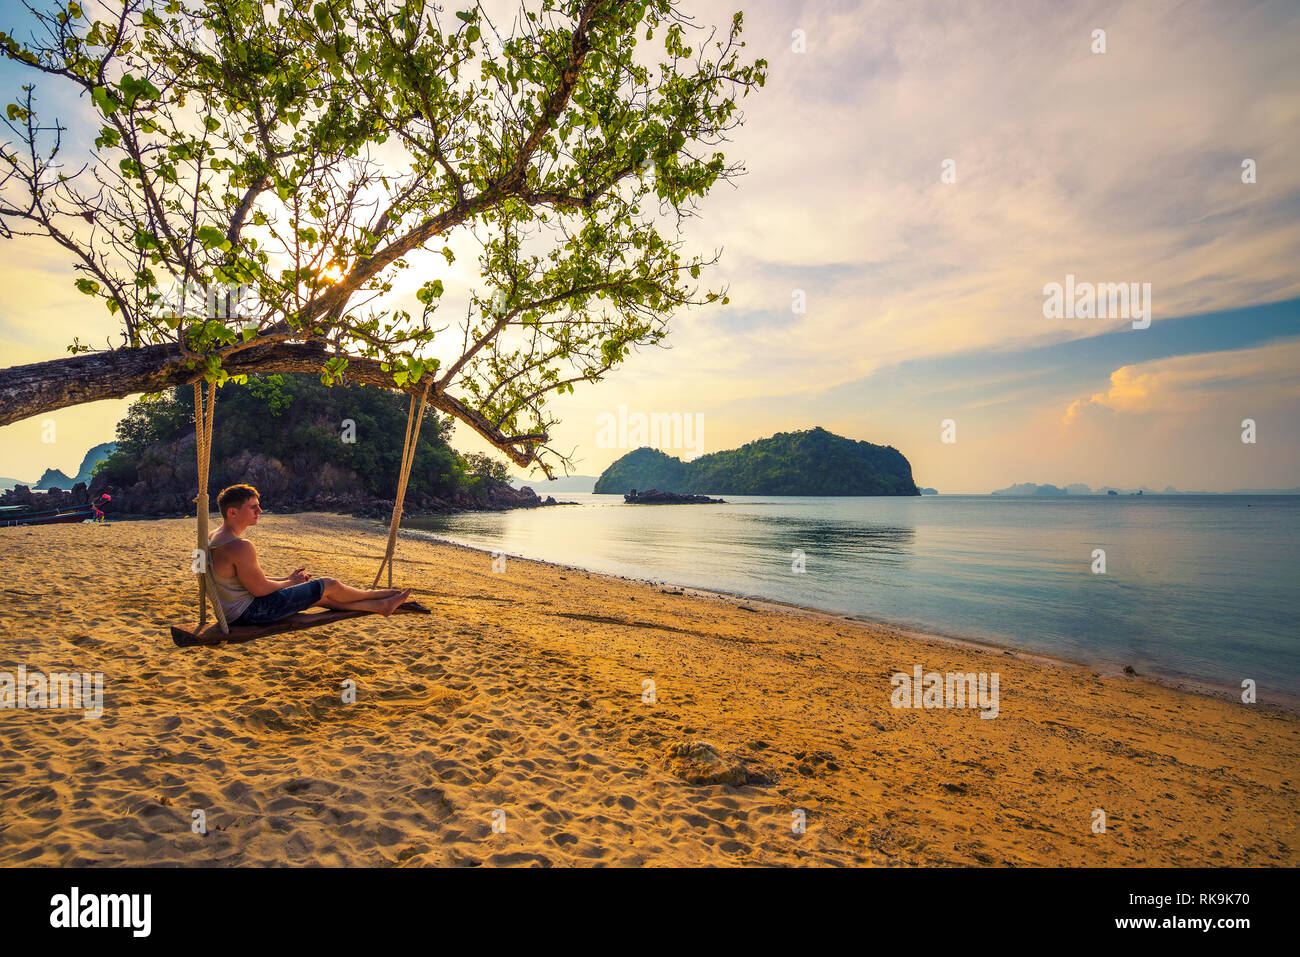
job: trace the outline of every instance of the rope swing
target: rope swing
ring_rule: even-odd
[[[386,552],[370,588],[375,589],[386,566],[388,573],[388,587],[392,588],[392,561],[395,551],[405,495],[425,410],[429,388],[433,381],[430,375],[419,401],[419,408],[417,413],[415,396],[411,393],[408,414],[408,419],[398,486],[391,518]]]
[[[211,601],[212,607],[223,634],[229,634],[229,627],[216,590],[209,540],[209,510],[208,485],[214,409],[217,386],[215,382],[209,384],[206,408],[203,401],[202,380],[194,382],[195,410],[196,452],[198,479],[198,493],[195,498],[197,514],[197,546],[202,554],[202,569],[198,574],[199,632],[205,627],[207,612],[207,601]]]
[[[226,619],[217,591],[209,541],[209,509],[208,486],[217,383],[210,383],[205,404],[201,380],[194,383],[196,452],[198,492],[194,499],[197,515],[197,547],[203,558],[201,570],[196,573],[198,589],[199,627],[193,631],[173,626],[170,630],[173,640],[178,647],[218,644],[223,640],[246,641],[261,636],[309,628],[370,613],[359,611],[334,611],[312,614],[300,613],[267,626],[238,626],[232,630]],[[391,588],[393,561],[405,496],[432,379],[430,374],[417,405],[415,395],[411,395],[401,466],[385,554],[371,588],[375,588],[386,566]],[[407,613],[429,614],[430,610],[416,602],[404,602],[395,611]],[[209,601],[219,625],[205,632]]]

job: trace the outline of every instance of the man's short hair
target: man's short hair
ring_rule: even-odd
[[[260,498],[260,494],[255,488],[247,484],[238,484],[226,488],[219,493],[217,503],[223,522],[227,517],[227,510],[231,508],[239,508],[253,498]]]

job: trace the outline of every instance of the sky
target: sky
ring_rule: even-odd
[[[699,24],[724,26],[743,9],[747,55],[770,62],[767,84],[739,102],[746,119],[725,150],[747,170],[730,184],[719,182],[682,229],[686,252],[722,256],[700,288],[727,288],[730,301],[674,314],[667,349],[643,348],[600,383],[555,400],[554,447],[574,454],[573,472],[595,475],[628,450],[599,441],[602,415],[679,412],[702,424],[702,443],[664,450],[683,457],[730,448],[776,433],[821,426],[841,435],[900,448],[919,483],[946,492],[981,492],[1024,481],[1220,490],[1300,486],[1300,58],[1300,5],[1293,2],[985,3],[680,2]],[[100,344],[116,329],[102,307],[76,292],[66,256],[37,242],[0,240],[0,365],[58,358],[74,336]],[[128,402],[92,403],[0,429],[0,476],[32,481],[48,466],[74,473],[88,447],[109,439]],[[1073,283],[1134,283],[1149,294],[1150,319],[1045,316],[1045,285]],[[477,246],[467,233],[452,241],[458,264],[447,276],[448,300],[469,290]],[[412,270],[402,294],[439,272],[440,257]],[[488,450],[464,425],[452,440],[463,452]],[[20,24],[12,0],[0,0],[0,30]],[[9,103],[21,79],[5,66],[0,85]],[[55,422],[57,441],[42,442],[46,418]],[[1255,443],[1241,441],[1246,419],[1255,421]],[[1254,182],[1242,182],[1245,161],[1253,161]]]

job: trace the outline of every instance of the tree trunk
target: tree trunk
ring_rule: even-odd
[[[188,367],[177,345],[161,345],[82,354],[0,370],[0,427],[44,413],[79,404],[163,390],[199,380],[202,370]],[[224,360],[223,367],[229,374],[263,374],[283,372],[319,374],[325,361],[333,355],[322,344],[278,343],[248,348]],[[532,446],[546,441],[546,436],[505,436],[482,416],[448,394],[431,392],[427,404],[464,422],[523,468],[535,461]],[[399,389],[377,360],[348,355],[347,380],[418,395],[423,389],[415,383]]]

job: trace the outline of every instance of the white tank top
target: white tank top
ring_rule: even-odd
[[[242,615],[255,598],[239,581],[237,575],[223,576],[217,571],[214,559],[212,569],[217,596],[228,623],[232,622]],[[209,550],[234,541],[233,538],[209,546]]]

